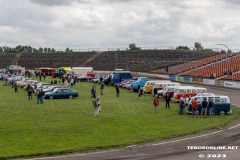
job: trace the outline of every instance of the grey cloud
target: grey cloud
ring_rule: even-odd
[[[69,5],[74,2],[81,3],[85,3],[88,1],[86,0],[30,0],[31,2],[46,6],[60,6]]]
[[[238,0],[223,0],[226,2],[224,3],[229,3],[235,5],[240,5],[240,1]]]

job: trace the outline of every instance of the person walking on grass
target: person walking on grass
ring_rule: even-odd
[[[28,96],[29,102],[32,98],[33,88],[29,83],[27,87]]]
[[[143,88],[144,87],[140,86],[138,91],[139,93],[138,97],[141,99],[144,97],[144,93]]]
[[[98,96],[96,99],[97,104],[98,108],[98,115],[100,113],[101,109],[100,97]]]
[[[204,113],[206,119],[207,109],[208,103],[205,97],[204,100],[202,102],[202,109],[200,118],[202,118],[202,114]]]
[[[97,99],[95,97],[94,99],[93,97],[92,102],[94,109],[94,116],[97,117],[99,116],[99,108],[97,103]]]
[[[91,98],[96,98],[96,88],[94,84],[91,89]]]
[[[169,105],[171,98],[168,93],[165,97],[166,105],[166,109],[170,109],[170,105]]]
[[[156,114],[158,112],[158,108],[159,104],[158,95],[155,95],[153,99],[154,111]]]
[[[43,78],[45,82],[46,76],[46,75],[47,74],[43,73]]]
[[[18,85],[15,81],[14,86],[15,93],[18,93]]]
[[[116,96],[119,97],[120,96],[120,92],[119,85],[116,84],[115,86],[116,88]]]
[[[103,94],[104,88],[104,84],[105,83],[101,82],[100,87],[100,92],[102,96]]]

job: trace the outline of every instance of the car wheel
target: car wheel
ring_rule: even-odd
[[[70,94],[69,99],[72,99],[74,97],[71,95]]]
[[[53,96],[50,96],[49,99],[53,99]]]
[[[220,114],[221,115],[225,115],[225,111],[220,111],[219,115]]]

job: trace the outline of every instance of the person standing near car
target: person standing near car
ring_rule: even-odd
[[[198,104],[197,99],[196,97],[192,102],[192,118],[195,113],[196,119],[198,117],[198,113],[197,108]]]
[[[183,115],[184,108],[185,104],[184,99],[185,98],[181,97],[179,103],[179,114],[182,115]]]
[[[170,109],[170,105],[169,105],[171,98],[168,93],[165,97],[166,105],[166,109]]]
[[[29,101],[32,99],[33,87],[29,84],[28,83],[27,89],[28,93],[28,97]]]
[[[207,109],[208,103],[205,97],[204,100],[202,102],[202,109],[200,118],[202,118],[202,114],[204,113],[206,119]]]
[[[144,97],[144,93],[143,88],[141,85],[138,91],[139,93],[138,97],[141,99]]]
[[[116,88],[116,96],[119,97],[120,96],[120,92],[119,85],[116,84],[115,86]]]
[[[210,98],[208,104],[209,111],[209,115],[212,117],[214,117],[214,103],[212,98]]]

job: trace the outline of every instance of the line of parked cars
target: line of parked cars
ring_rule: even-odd
[[[172,82],[168,80],[159,80],[149,81],[147,77],[140,77],[136,80],[130,79],[122,81],[119,85],[120,87],[135,91],[138,91],[139,87],[142,86],[145,93],[150,93],[154,94],[154,90],[157,91],[158,96],[163,98],[167,95],[170,96],[173,101],[178,102],[180,101],[181,97],[184,97],[187,108],[187,113],[192,113],[192,106],[191,104],[192,100],[196,98],[198,102],[198,106],[197,110],[200,112],[202,108],[201,103],[205,97],[208,101],[211,99],[213,99],[215,111],[214,109],[215,114],[219,114],[222,115],[227,114],[231,114],[232,112],[230,100],[228,96],[220,95],[218,95],[207,93],[207,89],[203,87],[185,86],[181,86],[181,84],[176,82]]]
[[[44,98],[50,99],[67,98],[71,99],[74,97],[78,97],[78,91],[70,89],[70,88],[63,86],[55,84],[46,83],[44,82],[40,82],[36,80],[22,76],[18,75],[10,75],[3,77],[4,84],[7,85],[15,84],[16,83],[18,87],[27,90],[29,84],[33,89],[36,94],[38,89],[39,91],[41,88],[44,92],[45,93]]]

